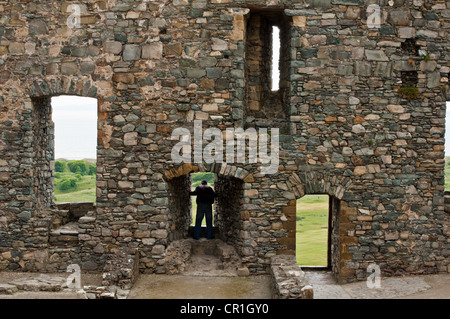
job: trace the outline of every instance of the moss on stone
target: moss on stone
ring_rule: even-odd
[[[412,100],[417,99],[419,96],[419,92],[418,88],[414,87],[403,87],[399,89],[398,93],[400,97],[405,98],[409,101]]]

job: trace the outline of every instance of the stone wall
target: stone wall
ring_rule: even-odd
[[[108,251],[119,246],[139,250],[139,271],[154,272],[157,261],[171,242],[186,235],[187,215],[180,211],[187,208],[171,201],[173,178],[182,178],[181,184],[187,184],[188,175],[197,170],[215,172],[219,180],[238,179],[230,188],[244,190],[241,197],[217,199],[230,202],[233,213],[223,226],[251,274],[268,273],[272,256],[295,253],[295,200],[306,194],[327,194],[339,201],[338,209],[333,212],[334,231],[330,266],[341,282],[365,278],[368,263],[377,263],[385,275],[436,273],[449,271],[449,216],[444,210],[444,153],[445,103],[448,99],[450,3],[443,1],[372,1],[380,6],[381,19],[380,28],[368,28],[367,3],[359,0],[238,1],[194,0],[64,2],[49,0],[36,2],[0,2],[0,269],[14,270],[65,271],[66,263],[80,263],[85,270],[103,269]],[[98,98],[97,207],[92,220],[81,235],[78,246],[65,249],[52,247],[49,241],[52,209],[53,131],[48,102],[50,97],[64,94]],[[171,162],[172,130],[181,127],[193,131],[193,120],[202,120],[203,128],[282,127],[279,171],[271,175],[261,174],[259,163],[226,165],[203,163],[182,165]],[[258,120],[248,112],[249,72],[249,19],[260,11],[283,18],[282,111],[271,112],[268,105]],[[73,16],[68,4],[80,4],[80,26],[72,28],[68,22]]]

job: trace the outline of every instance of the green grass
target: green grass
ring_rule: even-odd
[[[306,195],[297,201],[296,242],[296,252],[297,264],[304,266],[327,266],[328,231],[328,205],[329,195]]]
[[[55,202],[70,202],[83,201],[96,202],[96,175],[83,175],[75,173],[70,172],[66,164],[65,172],[56,172],[54,180]],[[61,190],[61,183],[65,180],[69,180],[74,178],[76,181],[76,186],[70,188],[66,190]],[[84,160],[88,163],[95,164],[95,160]],[[59,159],[59,161],[63,161],[67,162],[67,160]]]

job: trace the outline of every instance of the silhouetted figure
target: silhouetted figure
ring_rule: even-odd
[[[200,185],[196,187],[194,191],[189,191],[190,195],[196,195],[197,197],[196,201],[197,205],[197,211],[195,224],[194,231],[194,239],[200,239],[202,221],[205,216],[206,220],[206,235],[208,239],[212,239],[213,226],[212,223],[212,205],[214,202],[214,198],[217,197],[217,193],[211,187],[207,185],[207,181],[203,180]]]

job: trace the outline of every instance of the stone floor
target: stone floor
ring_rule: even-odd
[[[193,272],[188,274],[176,275],[140,275],[127,297],[129,299],[267,299],[271,298],[270,276],[258,276],[242,277],[217,273],[210,276],[202,276],[197,273]],[[359,282],[342,285],[336,284],[329,272],[317,271],[306,271],[306,276],[314,288],[314,298],[320,299],[450,299],[450,274],[385,278],[381,278],[381,288],[368,288],[366,282]],[[63,287],[67,274],[39,274],[0,272],[0,299],[81,299],[87,296]],[[92,275],[84,274],[81,279],[83,285],[101,286],[101,275]],[[8,286],[11,291],[7,292]]]
[[[450,274],[446,274],[419,276],[381,278],[380,284],[380,288],[369,288],[365,281],[341,285],[336,284],[330,272],[318,271],[305,271],[306,277],[314,288],[314,299],[401,299],[405,298],[410,299],[450,299]]]
[[[269,276],[246,277],[227,276],[203,277],[198,276],[174,275],[170,276],[160,275],[142,275],[131,290],[127,299],[271,299],[271,280]]]

